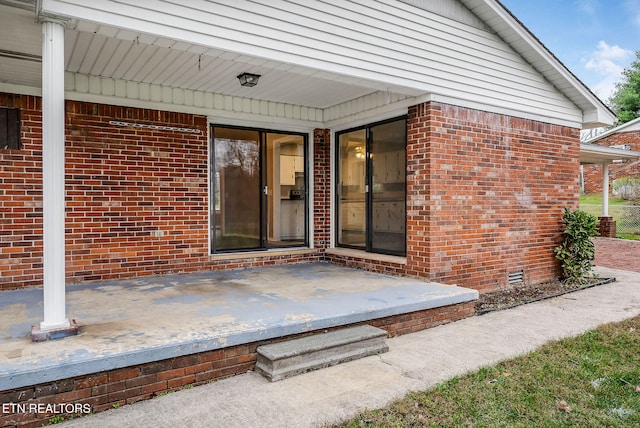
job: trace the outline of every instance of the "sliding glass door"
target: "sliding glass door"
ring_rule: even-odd
[[[214,194],[215,199],[214,222],[215,231],[214,250],[219,251],[245,249],[256,249],[264,247],[262,236],[263,201],[261,183],[261,144],[259,132],[239,129],[215,128],[213,150],[215,183],[217,187]]]
[[[367,193],[366,166],[366,155],[367,129],[360,129],[340,134],[338,138],[339,151],[338,162],[339,187],[338,192],[339,197],[338,234],[338,245],[360,248],[366,248],[366,197]]]
[[[211,213],[211,245],[213,253],[246,250],[262,250],[270,248],[305,245],[307,241],[306,218],[306,137],[301,134],[280,133],[257,130],[215,126],[212,130]]]
[[[405,254],[406,197],[406,120],[400,120],[369,127],[369,182],[371,183],[369,195],[369,208],[370,222],[369,226],[370,250],[376,252],[394,254]]]
[[[337,243],[341,246],[357,248],[379,253],[404,255],[406,251],[406,209],[406,119],[403,118],[348,131],[338,134],[338,212]]]

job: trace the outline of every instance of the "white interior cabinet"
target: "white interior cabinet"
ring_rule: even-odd
[[[281,217],[280,215],[281,222],[280,226],[281,230],[281,239],[285,240],[300,239],[304,239],[304,218],[305,200],[281,200]]]
[[[280,185],[290,185],[292,186],[296,184],[296,172],[304,173],[304,157],[302,156],[280,155]]]

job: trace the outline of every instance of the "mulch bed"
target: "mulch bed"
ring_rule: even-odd
[[[518,285],[500,290],[495,292],[481,294],[475,306],[477,315],[482,315],[494,311],[512,308],[517,306],[563,295],[569,293],[597,286],[615,282],[616,278],[591,278],[582,284],[569,284],[559,280],[535,285]]]

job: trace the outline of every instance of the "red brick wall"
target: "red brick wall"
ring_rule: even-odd
[[[553,255],[553,248],[559,244],[563,227],[561,220],[564,207],[576,208],[578,204],[579,130],[565,127],[436,103],[427,103],[410,108],[408,124],[407,165],[407,274],[486,291],[506,285],[509,271],[524,270],[526,281],[536,283],[547,281],[560,275],[559,267]]]
[[[597,145],[610,146],[626,144],[630,144],[631,150],[640,151],[640,130],[634,131],[616,133],[596,141]],[[588,194],[602,192],[602,186],[603,174],[601,165],[583,165],[584,188],[584,192]],[[616,179],[627,176],[640,177],[640,161],[627,161],[620,163],[612,163],[609,167],[610,192],[612,190],[611,183]]]
[[[405,264],[387,260],[379,260],[373,257],[360,257],[355,255],[339,254],[329,251],[326,255],[326,260],[334,264],[356,269],[390,275],[399,275],[401,276],[405,274]]]
[[[66,227],[68,276],[75,280],[109,279],[125,275],[134,276],[142,272],[174,272],[196,270],[208,261],[208,241],[207,125],[205,117],[186,114],[66,101]],[[114,120],[201,130],[199,134],[111,125],[109,121]]]
[[[472,287],[484,291],[505,285],[508,272],[523,269],[528,282],[543,282],[559,274],[552,250],[560,240],[562,208],[577,206],[578,178],[578,135],[574,129],[434,103],[411,107],[408,121],[407,234],[407,264],[403,273],[402,266],[359,263],[360,268],[405,274]],[[314,130],[314,249],[290,254],[212,258],[208,254],[207,124],[204,116],[67,101],[66,105],[67,277],[69,282],[214,269],[224,269],[326,259],[324,251],[330,241],[330,131]],[[0,152],[2,210],[0,216],[0,290],[42,284],[41,199],[41,138],[39,98],[34,97],[1,95],[0,104],[23,108],[23,150]],[[199,129],[201,134],[110,125],[110,120]]]
[[[21,109],[21,136],[22,150],[0,150],[0,289],[40,285],[42,281],[42,162],[41,141],[42,137],[41,120],[41,103],[39,98],[27,96],[0,94],[0,106]]]
[[[208,252],[208,149],[206,117],[197,115],[66,101],[66,275],[69,282],[215,269],[236,268],[316,260],[323,256],[319,251],[310,250],[305,253],[264,255],[260,257],[210,258]],[[37,97],[0,94],[0,106],[22,108],[22,150],[0,151],[0,290],[42,285],[42,243],[41,102]],[[166,130],[120,126],[108,123],[114,121],[197,129],[199,134]],[[320,143],[315,150],[327,152],[326,156],[316,161],[319,177],[314,180],[316,187],[328,182],[328,149]],[[327,224],[317,243],[321,249],[328,236],[328,215],[319,219]]]
[[[314,247],[318,249],[325,249],[329,246],[330,240],[330,143],[330,130],[326,129],[314,129],[314,151],[313,155],[314,175],[313,185],[314,203],[313,209],[314,225]]]

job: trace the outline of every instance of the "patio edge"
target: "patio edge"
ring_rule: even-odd
[[[90,408],[93,413],[106,410],[113,407],[151,398],[166,392],[197,385],[247,372],[254,369],[256,361],[256,348],[261,345],[306,335],[325,330],[321,328],[276,339],[264,339],[260,341],[151,361],[146,363],[101,371],[94,368],[91,373],[71,375],[51,381],[44,381],[0,391],[0,399],[3,403],[36,405],[40,404],[61,403],[76,408]],[[473,300],[466,300],[458,303],[353,323],[349,326],[367,324],[386,330],[389,336],[395,336],[415,332],[472,316],[475,312]],[[29,413],[0,414],[0,426],[36,427],[47,423],[52,414]],[[55,416],[74,417],[76,414],[55,414]],[[342,328],[346,325],[336,325],[327,329]]]

